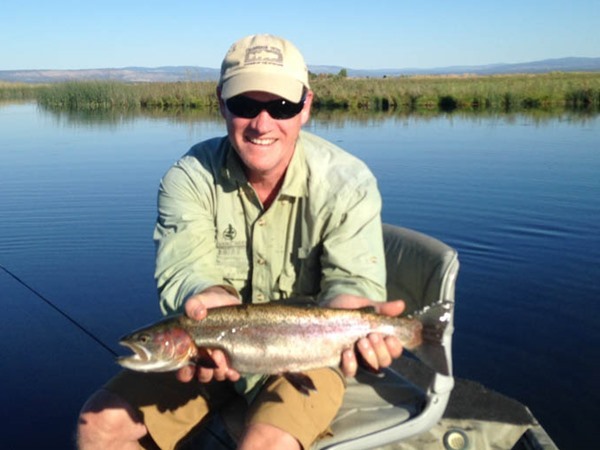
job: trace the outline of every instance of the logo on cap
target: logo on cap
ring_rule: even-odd
[[[267,46],[256,46],[248,49],[246,51],[244,63],[247,65],[256,64],[266,64],[283,65],[283,55],[281,49],[275,47]]]

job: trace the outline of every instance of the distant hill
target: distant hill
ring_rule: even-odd
[[[70,81],[112,80],[126,82],[165,82],[188,81],[204,81],[217,80],[219,75],[219,69],[185,66],[172,67],[168,66],[153,68],[135,67],[96,69],[66,70],[22,70],[0,71],[0,81],[31,83],[46,83]]]
[[[528,73],[543,73],[556,71],[563,72],[581,72],[600,71],[600,58],[566,57],[568,58],[552,59],[521,63],[511,63],[513,64],[501,63],[488,65],[472,66],[455,66],[426,69],[398,69],[376,70],[365,71],[348,69],[348,76],[369,76],[373,77],[382,76],[419,75],[454,75],[467,74],[484,75],[505,74]]]
[[[135,67],[73,70],[0,70],[0,81],[10,82],[41,83],[88,80],[111,80],[127,82],[165,82],[188,81],[214,81],[218,79],[220,69],[191,66],[169,66],[155,68]],[[403,69],[390,69],[360,70],[335,66],[309,66],[310,72],[318,74],[336,74],[345,68],[349,77],[365,77],[378,78],[386,76],[439,75],[455,75],[466,74],[481,75],[527,73],[542,73],[556,71],[568,72],[581,71],[600,71],[600,58],[566,57],[568,58],[552,59],[522,63],[510,64],[501,63],[497,64],[476,66],[458,66],[424,69],[407,68]]]

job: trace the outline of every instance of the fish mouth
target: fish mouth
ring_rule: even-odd
[[[121,356],[117,358],[117,363],[127,369],[143,372],[165,372],[175,370],[187,365],[187,360],[175,360],[158,358],[153,354],[151,350],[143,346],[133,342],[121,341],[120,344],[132,350],[133,354],[125,356]]]
[[[132,351],[132,354],[130,355],[118,357],[117,362],[125,367],[143,365],[148,363],[152,361],[152,354],[148,349],[144,347],[131,342],[124,341],[120,341],[120,345],[122,345],[128,348]]]

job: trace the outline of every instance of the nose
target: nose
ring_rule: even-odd
[[[251,120],[251,127],[261,133],[267,131],[271,128],[273,120],[274,120],[264,108],[258,115]]]

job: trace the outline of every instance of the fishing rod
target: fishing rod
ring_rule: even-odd
[[[4,266],[5,265],[0,264],[0,268],[7,274],[28,290],[71,323],[108,352],[114,357],[118,356],[116,352],[108,346],[99,338],[64,311],[50,300],[28,284],[14,273]]]
[[[88,330],[68,314],[56,305],[50,300],[28,284],[14,273],[1,264],[0,263],[0,268],[7,274],[45,303],[71,323],[114,357],[118,356],[116,352],[106,345],[103,341]],[[219,441],[224,448],[228,443],[217,433],[214,430],[208,429],[213,438]]]

